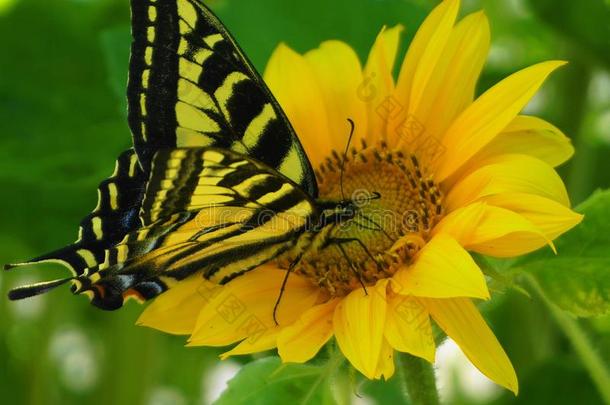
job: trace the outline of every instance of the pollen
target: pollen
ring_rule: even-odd
[[[344,159],[343,153],[333,152],[316,171],[320,198],[326,200],[339,201],[350,198],[357,208],[354,218],[328,227],[315,237],[313,248],[307,250],[294,271],[311,280],[331,296],[342,296],[359,287],[374,285],[377,280],[390,277],[402,266],[410,262],[429,237],[430,231],[443,215],[442,196],[439,188],[415,155],[407,155],[398,150],[390,150],[384,142],[370,147],[363,142],[360,148],[351,148]]]

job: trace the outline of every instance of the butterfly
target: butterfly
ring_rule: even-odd
[[[78,240],[73,244],[23,263],[7,265],[6,269],[41,262],[59,262],[73,271],[71,277],[19,287],[8,293],[12,300],[40,294],[65,283],[72,282],[72,292],[88,295],[95,306],[110,310],[120,308],[127,298],[146,300],[157,296],[179,281],[197,273],[210,280],[222,284],[287,252],[294,252],[293,266],[307,249],[330,242],[327,230],[354,217],[359,207],[352,200],[324,201],[319,199],[315,175],[301,144],[282,109],[243,52],[217,17],[199,0],[131,0],[132,22],[132,41],[128,87],[128,119],[134,146],[119,156],[113,175],[99,185],[99,205],[81,221]]]

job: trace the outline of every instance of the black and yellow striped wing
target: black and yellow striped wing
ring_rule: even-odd
[[[259,171],[257,177],[267,173],[267,182],[282,181],[308,210],[297,216],[294,229],[300,229],[301,223],[311,209],[311,199],[317,197],[317,185],[309,162],[287,118],[259,76],[220,21],[199,0],[131,0],[133,37],[128,88],[129,123],[135,147],[118,157],[116,173],[99,185],[99,202],[94,211],[82,220],[77,242],[19,265],[50,261],[62,263],[73,271],[76,282],[75,290],[92,291],[87,287],[128,263],[126,269],[133,272],[138,268],[146,269],[142,277],[147,276],[150,264],[174,257],[168,251],[158,249],[178,239],[198,217],[197,212],[210,212],[210,204],[229,196],[212,193],[202,194],[198,178],[211,179],[203,157],[198,155],[202,148],[224,148],[239,153],[237,160]],[[242,251],[237,255],[245,262],[235,261],[219,280],[237,272],[242,265],[269,257],[286,247],[282,242],[270,242],[289,240],[289,232],[270,238],[259,238],[268,226],[259,226],[256,230],[238,237],[253,239],[245,245],[254,247],[256,239],[269,244],[262,255],[252,254],[256,250]],[[243,200],[244,195],[234,193],[223,214],[236,209],[259,216],[256,193],[268,190],[269,184],[248,177],[247,171],[239,170],[253,188],[244,192],[252,201]],[[181,242],[192,246],[179,254],[189,258],[164,267],[172,274],[180,274],[176,267],[191,268],[197,261],[189,249],[203,249],[200,256],[223,263],[221,257],[227,244],[212,247],[190,240]],[[41,293],[63,282],[59,280],[18,289],[11,297],[18,298]],[[180,169],[163,174],[158,171],[169,161],[180,161]],[[290,216],[282,210],[271,207],[273,222]],[[160,284],[151,283],[149,294],[144,294],[144,284],[138,283],[145,298],[156,294]],[[243,178],[228,176],[222,180],[225,187],[232,181],[240,182]],[[231,152],[215,151],[228,158]],[[192,153],[180,148],[195,148]],[[184,153],[184,159],[172,154]],[[167,148],[178,148],[174,153]]]
[[[98,190],[98,202],[94,210],[81,221],[77,241],[56,251],[42,255],[23,263],[5,265],[6,269],[24,265],[45,262],[57,262],[69,268],[75,276],[82,275],[87,268],[92,268],[103,262],[105,258],[105,251],[123,239],[125,235],[141,226],[139,211],[144,194],[148,177],[140,168],[137,157],[133,149],[129,149],[121,154],[117,160],[114,171],[109,178],[100,183]]]
[[[259,160],[297,183],[312,197],[317,197],[317,187],[311,166],[296,135],[281,108],[244,54],[226,29],[207,7],[197,0],[131,0],[133,39],[128,88],[129,122],[133,135],[135,148],[143,166],[147,170],[155,153],[160,149],[178,147],[218,147],[232,150]]]
[[[106,263],[77,280],[76,292],[85,292],[90,295],[94,304],[105,309],[115,309],[123,305],[125,297],[132,296],[147,300],[161,293],[175,282],[197,273],[208,279],[222,284],[272,259],[294,247],[303,233],[308,230],[317,214],[314,202],[299,186],[286,177],[262,163],[228,150],[212,148],[179,148],[159,151],[153,158],[151,176],[142,207],[141,215],[147,225],[126,236],[122,242],[108,250]]]

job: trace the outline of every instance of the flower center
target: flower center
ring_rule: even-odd
[[[357,209],[353,218],[323,230],[317,238],[327,241],[316,248],[307,250],[294,271],[311,280],[333,296],[342,296],[363,285],[374,285],[377,280],[390,277],[402,264],[408,263],[428,238],[429,232],[442,216],[441,192],[430,176],[426,176],[415,155],[405,155],[397,150],[390,150],[384,143],[369,148],[364,142],[360,149],[352,148],[343,166],[343,157],[334,151],[316,171],[319,188],[320,199],[336,201],[351,199]]]

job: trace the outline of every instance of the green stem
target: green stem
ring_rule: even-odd
[[[532,289],[541,299],[548,309],[557,324],[570,341],[575,351],[580,358],[584,366],[589,373],[594,384],[597,388],[605,403],[610,405],[610,373],[598,354],[593,348],[587,336],[575,319],[571,317],[557,306],[547,297],[537,281],[532,275],[525,275],[525,279]]]
[[[408,354],[401,354],[399,357],[399,364],[405,379],[407,390],[411,403],[415,405],[438,405],[439,401],[438,392],[436,386],[436,381],[433,367],[428,361]]]

